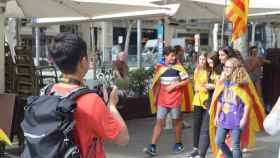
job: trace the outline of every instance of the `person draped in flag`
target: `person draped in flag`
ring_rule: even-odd
[[[256,138],[255,133],[263,129],[262,123],[265,117],[265,113],[260,99],[257,94],[256,90],[253,83],[250,78],[247,72],[245,70],[245,77],[242,84],[240,84],[240,88],[238,93],[242,96],[245,101],[249,102],[251,106],[248,123],[246,127],[243,130],[241,138],[241,148],[251,148],[255,146],[256,142]],[[220,93],[218,93],[221,88],[220,84],[218,84],[217,86],[216,84],[215,92],[212,99],[210,114],[210,139],[211,147],[215,156],[219,158],[224,156],[219,152],[218,151],[215,143],[213,137],[214,139],[216,132],[215,134],[216,129],[214,125],[213,126],[215,115],[215,111],[212,110],[217,108],[218,94]],[[226,51],[222,51],[225,49],[221,49],[219,52],[219,57],[222,63],[226,63],[229,59],[229,55],[225,55],[225,54],[229,54],[231,53],[226,53]],[[226,80],[226,76],[224,71],[221,75],[220,81],[219,82]],[[232,138],[229,136],[227,136],[227,140],[228,144],[230,142]],[[242,63],[238,60],[236,61],[240,62],[241,67],[243,67]],[[225,65],[224,68],[225,70]]]
[[[242,148],[246,149],[255,147],[256,143],[256,138],[255,133],[258,132],[263,129],[262,123],[266,115],[265,112],[263,104],[260,97],[259,97],[257,93],[256,88],[248,73],[246,72],[247,76],[242,87],[253,102],[252,106],[253,108],[252,112],[255,117],[251,118],[254,119],[254,124],[251,124],[252,128],[248,128],[251,129],[246,131],[245,132],[247,136],[245,140],[245,138],[243,138],[242,143]],[[219,50],[219,57],[220,61],[222,64],[222,68],[227,60],[232,57],[237,57],[236,53],[234,51],[231,47],[224,47]],[[220,79],[220,80],[224,80],[224,73],[222,73]]]
[[[202,123],[208,112],[208,103],[209,95],[208,90],[206,86],[208,83],[208,79],[210,71],[210,69],[207,63],[207,54],[208,53],[204,52],[199,55],[197,65],[194,72],[194,79],[193,77],[194,83],[194,89],[195,93],[194,98],[192,104],[194,106],[193,121],[193,149],[191,152],[187,153],[187,157],[193,157],[199,154],[198,148],[199,146],[200,133],[201,131]]]
[[[240,138],[241,134],[243,130],[246,126],[247,122],[249,120],[249,111],[251,107],[251,101],[244,91],[240,85],[246,80],[247,74],[246,70],[241,64],[239,60],[235,58],[230,58],[225,62],[224,70],[225,80],[220,83],[216,88],[214,96],[214,100],[217,100],[216,107],[211,108],[211,112],[214,113],[214,124],[217,128],[216,130],[215,143],[225,156],[227,158],[241,158],[242,156]],[[231,131],[232,145],[232,152],[229,147],[225,142],[227,135]]]
[[[154,128],[151,142],[145,150],[145,152],[151,156],[157,155],[157,150],[156,145],[160,136],[161,132],[163,128],[167,113],[170,113],[172,120],[175,136],[175,143],[172,148],[172,151],[174,154],[181,153],[184,149],[181,138],[182,132],[182,127],[181,110],[186,111],[191,111],[191,107],[190,104],[192,96],[192,87],[189,82],[188,78],[189,78],[188,74],[184,67],[179,63],[177,62],[176,58],[175,49],[167,46],[164,50],[164,62],[156,65],[155,68],[155,72],[151,87],[150,94],[149,93],[150,99],[151,109],[152,113],[157,111],[156,122]]]

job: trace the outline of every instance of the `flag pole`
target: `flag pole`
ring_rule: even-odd
[[[227,4],[227,0],[225,0],[224,8],[223,13],[222,24],[221,37],[221,47],[225,46],[224,45],[224,32],[225,18],[225,12]]]

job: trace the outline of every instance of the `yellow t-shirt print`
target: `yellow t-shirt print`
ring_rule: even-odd
[[[230,110],[230,105],[227,103],[225,103],[223,107],[223,111],[226,115]]]

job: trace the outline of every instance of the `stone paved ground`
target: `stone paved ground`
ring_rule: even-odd
[[[125,146],[118,146],[111,143],[106,143],[107,158],[144,158],[148,157],[143,153],[143,149],[149,142],[151,138],[152,131],[155,120],[155,118],[144,118],[146,119],[131,120],[127,122],[130,134],[130,141],[129,145]],[[276,137],[272,137],[268,136],[265,132],[262,132],[257,135],[257,144],[256,148],[244,154],[244,158],[277,158],[278,146],[278,142],[280,142],[280,136]],[[162,135],[158,144],[159,153],[158,158],[182,158],[186,157],[186,152],[182,153],[183,154],[175,155],[171,154],[171,146],[174,142],[174,138],[172,130],[164,130]],[[186,151],[191,150],[192,138],[192,131],[191,127],[183,130],[183,142],[185,146]],[[187,113],[186,120],[191,123],[191,115]],[[207,158],[214,158],[209,150]]]
[[[129,145],[125,146],[120,146],[107,142],[105,146],[107,154],[107,158],[149,158],[143,152],[143,148],[150,142],[153,126],[155,122],[155,118],[147,118],[141,119],[131,120],[127,121],[128,126],[130,135],[130,141]],[[156,158],[186,158],[186,152],[191,150],[192,138],[192,128],[186,128],[183,132],[183,141],[186,150],[183,154],[175,155],[171,154],[171,147],[174,142],[174,138],[172,130],[164,130],[162,135],[158,144],[159,154]],[[278,142],[280,142],[280,136],[272,137],[268,136],[265,132],[262,132],[257,135],[257,147],[253,150],[249,152],[244,154],[244,158],[277,158],[278,148]],[[18,155],[18,150],[15,146],[7,150],[11,154],[5,157],[15,158],[17,157],[12,155]],[[185,120],[190,123],[192,122],[190,113],[185,116]],[[214,158],[209,150],[207,158]]]

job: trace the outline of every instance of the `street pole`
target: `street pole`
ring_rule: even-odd
[[[137,21],[137,68],[141,68],[142,67],[141,56],[142,39],[142,22],[139,18]]]
[[[215,25],[214,23],[213,34],[213,52],[214,52],[218,51],[218,33],[219,25],[217,22]]]
[[[13,62],[13,63],[17,62],[15,60],[16,53],[15,52],[15,46],[18,46],[19,45],[19,41],[17,36],[19,36],[18,31],[18,26],[16,18],[9,18],[8,17],[7,24],[5,32],[6,32],[5,39],[9,44],[10,51]]]
[[[15,28],[16,34],[16,46],[20,46],[21,44],[21,39],[19,31],[20,32],[21,23],[21,19],[17,18],[14,20],[16,20],[16,24]]]
[[[129,53],[128,51],[129,49],[130,39],[133,26],[135,22],[134,20],[128,20],[128,24],[126,36],[125,41],[124,52]]]
[[[93,54],[92,58],[92,62],[93,76],[94,81],[96,78],[96,58],[97,60],[96,56],[96,52],[95,39],[95,33],[94,26],[92,23],[90,27],[90,32],[91,46],[92,56]]]
[[[40,64],[39,65],[40,51],[40,29],[37,25],[35,28],[35,43],[36,55],[35,62],[35,66],[39,66]]]
[[[107,23],[106,22],[102,22],[102,55],[101,53],[102,57],[102,66],[104,64],[105,58],[105,51],[107,54],[106,49],[106,42],[107,38],[106,35],[107,37],[106,31],[107,27]]]
[[[4,14],[6,6],[6,1],[0,1],[0,93],[4,93],[5,91],[5,56],[4,41],[5,43],[4,37],[5,27],[4,22],[5,24],[5,19]]]
[[[173,28],[170,24],[169,26],[170,20],[171,19],[167,16],[165,16],[164,19],[164,46],[171,46],[171,42],[173,37]],[[166,5],[168,4],[168,0],[164,0],[164,4]]]
[[[223,14],[223,18],[221,32],[221,47],[224,47],[224,27],[225,21],[225,17]]]
[[[251,46],[254,46],[255,44],[255,37],[256,27],[257,23],[256,22],[252,22],[252,28],[251,41]]]
[[[221,47],[224,47],[224,32],[225,18],[225,11],[227,4],[227,0],[225,0],[224,9],[223,8],[223,12],[222,16],[223,14],[222,24],[221,37]]]

